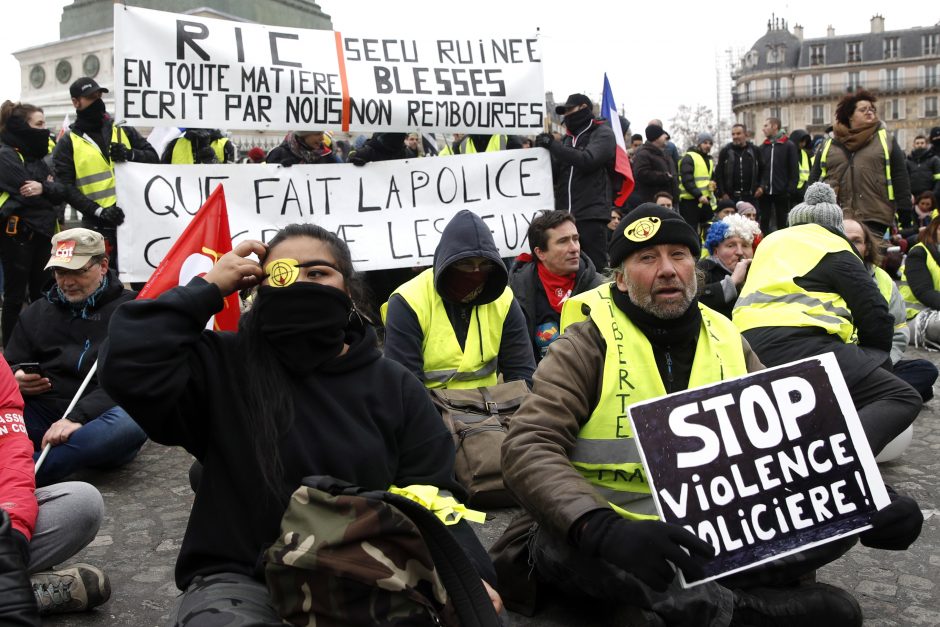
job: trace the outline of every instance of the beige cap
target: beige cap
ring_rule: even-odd
[[[45,268],[58,267],[73,270],[83,268],[93,256],[106,254],[105,241],[101,234],[92,230],[83,228],[72,228],[53,235],[51,257]]]

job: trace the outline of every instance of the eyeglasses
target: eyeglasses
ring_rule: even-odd
[[[862,114],[866,114],[870,112],[874,114],[878,111],[877,110],[875,106],[870,106],[872,107],[858,107],[855,111]]]
[[[55,276],[60,278],[71,277],[82,277],[93,267],[101,263],[93,261],[80,268],[75,270],[58,267],[54,267],[53,272]]]
[[[495,263],[489,260],[484,259],[476,260],[472,259],[464,259],[453,264],[453,267],[458,270],[464,272],[471,272],[478,271],[487,273],[493,271],[496,267]]]

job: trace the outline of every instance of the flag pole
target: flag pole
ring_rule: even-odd
[[[63,419],[72,411],[88,385],[97,368],[97,359],[93,364],[82,383],[75,394],[68,407],[63,414]],[[37,473],[48,454],[51,449],[52,444],[46,444],[42,452],[36,462],[34,472]]]

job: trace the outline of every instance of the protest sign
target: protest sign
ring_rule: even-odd
[[[681,580],[685,588],[867,529],[871,515],[890,501],[835,357],[829,353],[631,406],[629,412],[647,476],[661,519],[684,527],[716,548],[716,557],[705,565],[705,578],[694,581]]]
[[[295,222],[314,222],[335,233],[348,244],[358,271],[430,265],[443,229],[455,213],[464,208],[477,213],[490,228],[502,256],[511,256],[528,251],[527,230],[530,222],[540,211],[553,209],[554,203],[549,155],[545,149],[529,149],[431,158],[378,162],[359,167],[349,164],[301,165],[286,168],[278,165],[161,165],[126,163],[116,165],[118,204],[125,209],[126,221],[118,230],[121,279],[145,282],[216,185],[224,186],[233,243],[249,238],[267,241],[282,227]]]
[[[162,12],[116,4],[114,45],[116,118],[133,124],[165,126],[283,130],[308,129],[355,131],[410,131],[419,128],[428,131],[531,134],[542,130],[545,112],[541,58],[536,37],[475,37],[471,39],[415,39],[263,25]]]

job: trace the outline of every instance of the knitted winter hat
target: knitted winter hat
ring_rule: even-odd
[[[667,209],[653,203],[643,203],[622,218],[618,227],[611,239],[608,249],[611,267],[617,267],[632,253],[643,248],[660,244],[686,244],[696,259],[700,254],[700,240],[694,229],[675,211]]]
[[[838,205],[835,191],[827,184],[820,181],[809,186],[806,191],[803,202],[795,206],[789,213],[788,222],[789,226],[794,226],[802,224],[817,224],[833,228],[844,233],[843,218],[843,209]]]
[[[696,145],[700,145],[705,142],[709,142],[714,143],[713,137],[710,133],[706,132],[699,132],[696,137]]]

